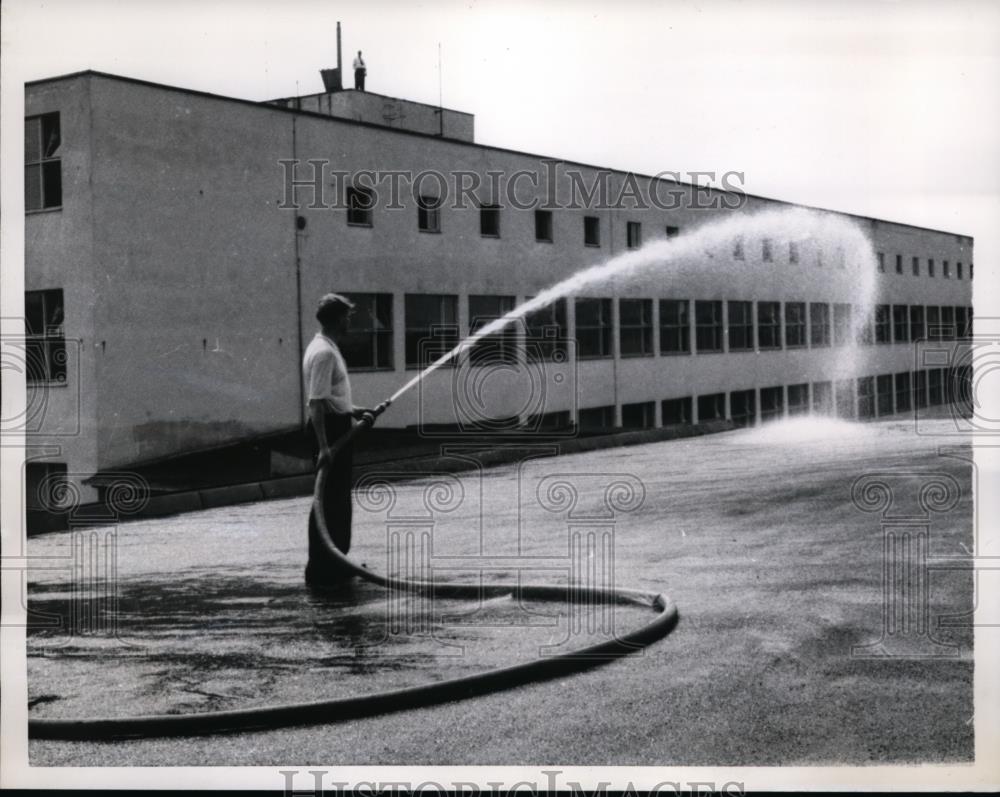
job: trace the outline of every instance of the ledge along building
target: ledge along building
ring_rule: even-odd
[[[341,87],[327,75],[325,92],[258,103],[90,71],[27,83],[25,128],[27,425],[26,506],[41,528],[54,510],[45,497],[63,483],[84,503],[105,498],[119,473],[154,473],[156,464],[194,456],[207,468],[225,447],[257,440],[242,478],[259,479],[309,470],[309,460],[276,444],[302,429],[305,417],[300,358],[314,331],[316,299],[331,289],[351,296],[357,305],[353,336],[346,350],[356,404],[375,405],[472,330],[581,269],[662,239],[678,238],[720,219],[794,208],[788,203],[476,144],[472,114]],[[865,371],[841,374],[837,366],[858,284],[839,250],[824,240],[785,240],[748,230],[735,238],[713,239],[658,277],[614,282],[557,301],[468,352],[399,400],[380,420],[379,429],[549,435],[695,424],[720,418],[744,426],[811,411],[870,419],[949,403],[955,358],[919,363],[914,341],[954,341],[971,331],[972,238],[964,235],[846,214],[832,214],[859,228],[872,242],[875,304],[864,335]],[[421,179],[417,196],[405,180],[397,197],[365,172],[441,175]],[[674,200],[669,208],[614,201],[637,185]],[[611,201],[574,203],[574,189],[597,185]],[[525,172],[543,177],[517,181],[514,204],[499,177]]]

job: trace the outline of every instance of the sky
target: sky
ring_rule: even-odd
[[[336,65],[335,25],[342,22],[346,66],[359,48],[366,54],[369,91],[433,103],[441,96],[445,106],[475,113],[478,142],[638,172],[741,171],[749,193],[974,235],[980,274],[1000,254],[1000,192],[1000,3],[984,0],[939,2],[704,0],[597,2],[460,2],[195,0],[6,0],[2,6],[3,86],[88,68],[253,100],[322,91],[319,69]]]

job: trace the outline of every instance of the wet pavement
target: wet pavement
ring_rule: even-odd
[[[969,571],[935,571],[926,592],[931,633],[898,607],[883,585],[885,538],[878,514],[852,486],[859,476],[891,488],[895,511],[921,511],[921,487],[929,480],[957,486],[953,502],[932,512],[927,554],[958,557],[972,541],[970,467],[958,458],[937,456],[938,446],[963,440],[915,435],[911,423],[890,422],[860,426],[778,426],[562,457],[385,486],[370,481],[357,495],[353,557],[376,570],[443,579],[564,583],[570,577],[667,592],[679,606],[681,621],[671,635],[639,654],[578,675],[451,704],[342,723],[220,736],[114,742],[30,742],[31,761],[37,765],[482,763],[687,764],[865,763],[972,760],[972,633],[964,614],[974,605]],[[522,604],[511,596],[462,603],[395,594],[361,581],[333,594],[308,591],[302,583],[308,498],[296,498],[31,538],[30,556],[50,556],[56,569],[33,571],[29,588],[28,676],[32,717],[122,716],[228,709],[369,693],[467,675],[595,641],[647,621],[652,613],[636,607],[591,607],[584,613],[553,603]],[[882,641],[888,594],[897,633]]]

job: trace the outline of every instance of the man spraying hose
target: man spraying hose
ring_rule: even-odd
[[[320,299],[316,315],[321,327],[305,351],[302,363],[310,423],[318,445],[317,467],[328,465],[329,473],[323,497],[324,514],[331,537],[338,550],[348,554],[351,541],[353,443],[343,438],[359,420],[373,425],[376,415],[375,411],[355,406],[352,401],[351,387],[346,365],[339,346],[349,333],[351,317],[354,306],[346,297],[331,292]],[[309,519],[309,558],[305,573],[306,583],[311,586],[334,586],[345,581],[348,576],[324,549],[319,536],[320,532],[313,509]]]

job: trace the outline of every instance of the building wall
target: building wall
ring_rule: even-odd
[[[64,114],[65,137],[79,143],[81,153],[67,156],[67,170],[92,151],[92,199],[67,190],[64,210],[29,217],[29,286],[60,279],[67,292],[67,333],[84,337],[88,435],[77,459],[90,472],[296,426],[302,422],[299,335],[305,344],[315,331],[315,300],[326,291],[393,294],[394,363],[390,371],[354,371],[355,402],[374,406],[417,373],[404,365],[406,293],[457,294],[459,327],[468,331],[469,294],[510,295],[521,301],[582,269],[627,252],[627,222],[642,222],[643,242],[654,244],[655,257],[631,279],[587,288],[583,295],[656,299],[856,302],[860,273],[872,277],[877,303],[971,305],[971,240],[954,234],[831,214],[865,233],[885,256],[884,275],[852,249],[841,269],[836,235],[799,240],[799,263],[789,263],[787,220],[781,213],[740,225],[749,215],[791,209],[787,204],[751,197],[740,210],[698,210],[691,186],[662,183],[685,197],[679,209],[555,209],[552,242],[536,241],[533,210],[502,209],[500,237],[483,237],[478,208],[442,206],[440,233],[419,232],[413,197],[403,196],[403,209],[388,208],[384,195],[373,211],[371,226],[350,226],[331,177],[335,171],[380,170],[463,172],[483,179],[476,198],[494,202],[487,173],[547,172],[540,157],[93,75],[33,85],[28,108],[54,107]],[[614,356],[543,368],[545,407],[524,400],[532,375],[491,373],[490,412],[499,415],[614,405],[620,423],[621,404],[823,380],[850,370],[839,347],[725,353],[621,357],[618,353],[618,302],[614,302]],[[456,396],[471,392],[474,368],[445,369],[399,401],[382,420],[387,427],[456,421]],[[298,179],[309,179],[308,160],[325,162],[323,206],[311,207],[311,189],[300,189],[300,208],[282,207],[287,159],[299,160]],[[910,345],[861,346],[862,374],[914,369]],[[600,218],[601,246],[584,246],[583,216]],[[93,266],[78,266],[79,242],[90,241]],[[625,185],[625,174],[609,174],[609,196],[616,197]],[[522,181],[518,198],[525,203],[545,194]],[[597,168],[570,164],[588,184],[599,177]],[[771,237],[773,259],[763,262],[762,236]],[[557,182],[558,204],[569,201],[566,179]],[[732,256],[736,234],[743,235],[744,259]],[[733,230],[709,234],[706,227],[728,220]],[[925,265],[919,278],[910,273],[913,255]],[[665,242],[667,225],[679,228],[682,237]],[[935,279],[925,273],[929,256],[938,263]],[[904,274],[895,274],[895,254],[904,256]],[[952,263],[952,279],[942,278],[942,260]],[[568,320],[572,334],[574,303],[569,301]],[[963,280],[953,273],[961,260]]]

